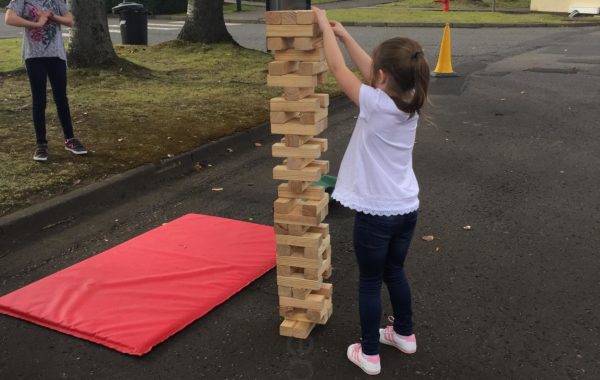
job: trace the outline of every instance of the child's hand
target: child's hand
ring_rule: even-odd
[[[317,21],[322,30],[323,30],[324,27],[329,26],[329,22],[326,15],[326,11],[319,8],[315,6],[312,6],[311,8],[317,18]]]
[[[349,35],[349,34],[342,24],[336,21],[331,20],[333,21],[329,21],[330,26],[331,26],[335,36],[341,39]]]
[[[49,19],[50,12],[40,12],[38,16],[38,21],[37,19],[36,26],[39,28],[41,28],[45,26]]]

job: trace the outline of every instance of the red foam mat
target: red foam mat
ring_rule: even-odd
[[[137,237],[133,239],[0,298],[0,312],[103,345],[127,354],[142,355],[214,308],[274,267],[276,262],[275,237],[272,227],[210,216],[189,214]]]

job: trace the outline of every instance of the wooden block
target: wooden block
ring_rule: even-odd
[[[305,88],[316,87],[318,79],[318,75],[310,76],[299,75],[293,74],[287,74],[283,75],[267,75],[267,85],[273,87]]]
[[[280,276],[291,276],[293,272],[292,271],[290,266],[277,265],[277,275]]]
[[[298,75],[316,75],[322,73],[327,72],[328,68],[327,64],[324,60],[320,62],[299,62],[296,70]]]
[[[311,226],[316,226],[320,224],[324,220],[328,213],[328,208],[323,209],[318,215],[314,216],[308,216],[302,215],[301,206],[298,206],[291,212],[287,214],[282,214],[274,213],[274,220],[276,223],[289,224]]]
[[[291,288],[292,290],[292,297],[298,299],[304,300],[312,291],[309,289],[303,289],[295,288]]]
[[[292,266],[299,268],[312,269],[319,270],[321,267],[323,259],[319,258],[309,258],[311,259],[306,258],[301,254],[293,254],[289,256],[285,256],[277,257],[277,265]]]
[[[303,192],[299,193],[291,191],[288,184],[284,183],[278,186],[278,196],[288,198],[298,198],[312,200],[319,200],[323,198],[325,194],[324,188],[322,187],[313,186],[306,188]]]
[[[318,112],[320,108],[320,101],[318,97],[309,96],[309,97],[294,101],[289,101],[282,97],[277,97],[270,100],[270,110],[273,112],[279,111],[286,112]]]
[[[317,75],[317,83],[320,85],[328,83],[328,73],[329,72],[326,71],[322,72]]]
[[[278,198],[274,203],[274,210],[276,213],[280,213],[285,214],[290,212],[301,202],[297,199],[289,198]]]
[[[281,15],[281,24],[284,25],[295,25],[297,24],[296,17],[296,12],[294,11],[280,11]]]
[[[267,38],[267,49],[271,51],[284,50],[290,49],[294,47],[292,38],[274,37],[270,37],[272,38]]]
[[[328,148],[328,140],[324,138],[311,138],[310,140],[306,142],[308,144],[315,145],[315,144],[320,146],[322,152],[327,152]]]
[[[320,108],[318,112],[306,112],[300,113],[300,123],[305,124],[313,124],[317,123],[327,117],[328,117],[328,108]]]
[[[312,163],[306,167],[301,170],[289,170],[286,166],[282,165],[277,165],[273,170],[273,179],[278,180],[295,181],[299,181],[314,182],[319,181],[323,174],[321,165],[315,165]]]
[[[329,161],[325,160],[314,160],[311,164],[311,166],[318,166],[320,169],[322,174],[328,174],[329,172]]]
[[[322,108],[326,108],[329,107],[329,94],[324,94],[318,93],[312,95],[311,98],[316,98],[319,100],[321,109]]]
[[[320,30],[318,24],[300,25],[287,25],[267,24],[266,29],[266,37],[316,37],[320,35]],[[276,59],[277,60],[286,60],[284,59]]]
[[[275,61],[292,61],[315,62],[320,62],[325,60],[325,57],[323,48],[319,48],[317,49],[305,51],[306,50],[300,50],[290,49],[282,51],[275,51]]]
[[[300,25],[312,24],[317,22],[316,18],[313,11],[311,10],[296,10],[298,11],[294,11],[296,17],[295,18],[296,23]]]
[[[282,20],[281,13],[276,11],[269,11],[271,12],[266,12],[265,19],[265,23],[268,25],[277,25],[281,24]]]
[[[296,61],[274,61],[269,63],[268,68],[268,72],[269,76],[279,76],[295,72],[299,69],[300,64]],[[301,74],[304,75],[306,74]]]
[[[291,248],[289,245],[281,244],[277,244],[276,247],[276,254],[279,256],[286,256],[291,255]]]
[[[306,143],[310,140],[311,140],[312,136],[292,135],[284,135],[286,136],[282,139],[282,143],[289,147],[300,147]]]
[[[299,299],[291,297],[280,297],[279,302],[280,306],[285,307],[290,307],[315,310],[322,310],[325,306],[325,296],[318,294],[310,294],[304,299]]]
[[[302,247],[306,247],[317,248],[321,246],[324,239],[320,233],[310,233],[310,232],[302,236],[280,235],[276,235],[276,239],[277,245],[282,245]]]
[[[311,268],[305,268],[304,271],[304,278],[312,280],[318,280],[323,278],[320,275],[320,271],[318,267],[317,269]]]
[[[270,112],[270,122],[273,123],[278,124],[282,124],[287,122],[299,116],[299,113],[295,112]]]
[[[322,275],[323,279],[329,279],[331,277],[332,273],[332,269],[330,266]]]
[[[291,170],[301,170],[305,168],[307,166],[315,160],[312,158],[295,158],[291,157],[293,158],[289,158],[286,160],[286,167]]]
[[[332,304],[331,299],[325,299],[325,305],[323,309],[319,311],[313,310],[307,310],[306,316],[309,321],[314,321],[319,324],[324,324],[328,321],[332,314]]]
[[[294,273],[290,276],[277,276],[277,282],[278,286],[285,286],[295,288],[302,288],[306,289],[317,290],[322,287],[322,281],[318,280],[308,280],[304,278],[303,274],[298,273]]]
[[[300,236],[304,235],[308,230],[309,226],[299,225],[288,225],[288,229],[289,235]]]
[[[315,159],[320,157],[321,153],[321,146],[314,144],[305,144],[301,146],[297,147],[289,147],[282,143],[275,143],[272,147],[272,157],[287,157],[304,158],[308,158]]]
[[[312,182],[296,181],[288,181],[288,187],[291,193],[302,193],[310,186]]]
[[[322,258],[328,248],[331,244],[330,241],[331,239],[329,235],[327,237],[323,239],[322,243],[318,248],[312,247],[304,247],[303,250],[304,257],[309,258]]]
[[[329,194],[325,194],[325,195],[321,200],[317,201],[306,201],[302,203],[302,214],[306,216],[316,216],[323,211],[324,208],[328,207],[329,201]],[[281,198],[284,199],[290,199],[288,198]],[[324,235],[327,236],[327,234]]]
[[[293,288],[279,286],[278,289],[278,295],[281,297],[292,297],[293,295]],[[326,285],[328,284],[324,284],[322,285]],[[327,296],[326,298],[328,298]]]
[[[301,339],[306,339],[315,326],[315,323],[310,322],[294,321],[290,321],[285,319],[280,326],[280,335],[290,337]]]
[[[312,38],[306,37],[295,37],[291,43],[290,49],[301,50],[305,51],[306,50],[313,50],[324,47],[322,37],[316,37]],[[276,50],[283,50],[281,49],[273,49]]]
[[[313,94],[314,94],[314,88],[310,87],[286,87],[288,88],[284,88],[284,97],[286,100],[293,101],[297,101],[307,97]]]
[[[329,224],[321,223],[319,226],[311,227],[308,229],[310,232],[317,232],[322,234],[323,238],[326,238],[329,234]]]
[[[318,135],[324,131],[327,127],[327,118],[325,118],[312,125],[308,124],[302,124],[299,119],[294,119],[286,123],[282,124],[271,124],[271,132],[274,134],[293,135],[310,136],[314,136]]]
[[[318,294],[322,295],[327,299],[331,299],[332,295],[333,288],[332,284],[324,283],[321,289],[314,291],[310,292],[313,294]]]

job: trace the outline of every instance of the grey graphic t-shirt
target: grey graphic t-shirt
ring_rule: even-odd
[[[23,61],[30,58],[53,57],[58,57],[66,62],[66,56],[60,24],[49,20],[43,28],[25,28],[23,43]],[[68,11],[67,6],[63,0],[11,0],[7,8],[12,10],[19,16],[29,21],[37,21],[41,12],[49,12],[61,16],[65,15]]]

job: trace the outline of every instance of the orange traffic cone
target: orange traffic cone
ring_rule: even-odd
[[[453,70],[451,60],[451,45],[450,28],[448,23],[446,23],[440,47],[439,55],[438,60],[436,67],[431,75],[435,77],[447,77],[458,76]]]

